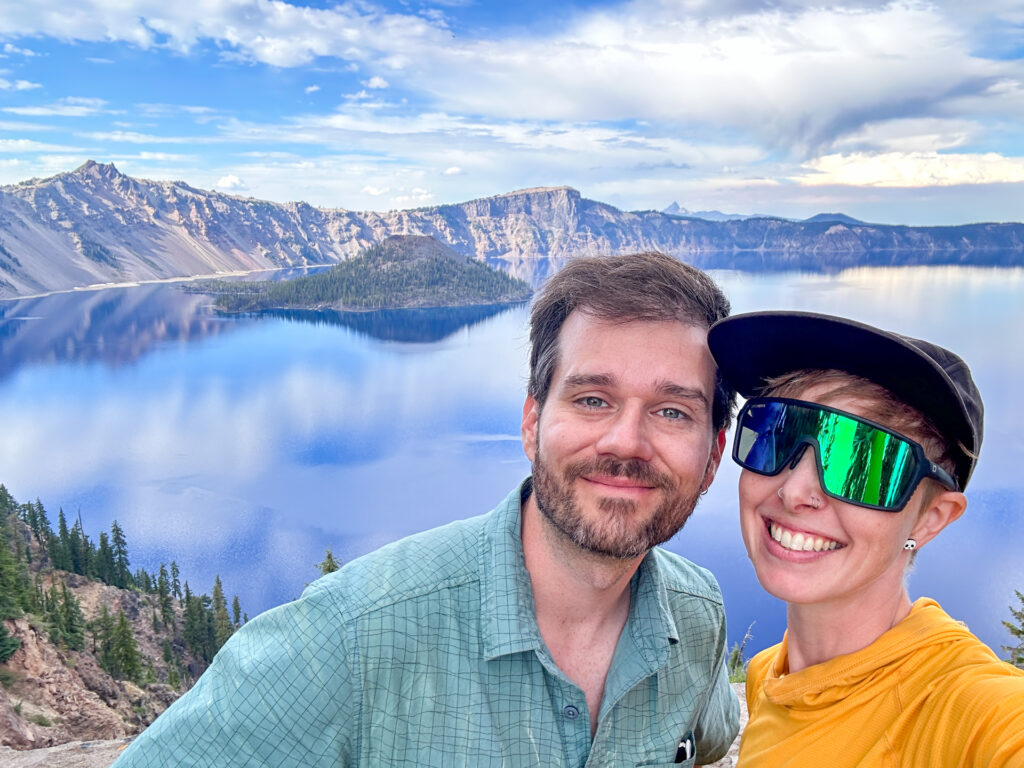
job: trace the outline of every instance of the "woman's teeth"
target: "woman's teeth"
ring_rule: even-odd
[[[839,542],[832,540],[792,531],[785,528],[776,523],[769,521],[768,526],[771,537],[784,548],[793,551],[822,551],[833,550],[840,546]]]

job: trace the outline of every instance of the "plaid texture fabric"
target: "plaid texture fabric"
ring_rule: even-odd
[[[132,743],[115,764],[116,768],[253,766],[318,768],[329,766],[545,766],[621,766],[673,764],[680,737],[692,731],[697,741],[697,763],[713,761],[726,752],[738,728],[738,703],[727,681],[725,619],[718,585],[708,572],[658,548],[647,555],[632,582],[630,614],[608,674],[596,735],[591,741],[588,710],[582,691],[556,667],[539,634],[520,538],[521,494],[529,492],[528,480],[490,514],[458,522],[395,542],[311,584],[299,600],[271,610],[248,623],[231,638],[196,685]]]

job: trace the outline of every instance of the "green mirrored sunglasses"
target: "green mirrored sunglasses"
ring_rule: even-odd
[[[811,446],[815,455],[820,485],[828,496],[860,506],[891,512],[902,511],[920,480],[931,477],[950,490],[959,490],[958,485],[950,474],[928,459],[920,444],[881,425],[852,414],[809,402],[784,398],[755,398],[746,402],[738,417],[732,458],[742,467],[761,475],[774,476],[788,466],[795,467],[806,447]]]

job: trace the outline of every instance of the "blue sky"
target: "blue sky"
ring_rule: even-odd
[[[688,209],[805,217],[829,210],[886,223],[951,224],[987,220],[1024,220],[1024,2],[1007,0],[819,4],[792,0],[503,1],[273,2],[266,0],[36,0],[0,5],[0,185],[71,170],[88,159],[113,163],[130,175],[282,202],[300,200],[325,207],[376,211],[457,202],[535,186],[567,185],[624,209],[662,209],[674,201]]]

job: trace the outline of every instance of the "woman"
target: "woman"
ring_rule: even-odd
[[[748,400],[739,413],[733,457],[743,468],[739,486],[741,527],[746,548],[762,587],[787,603],[787,630],[781,643],[758,654],[748,666],[747,697],[750,718],[740,745],[740,766],[1024,766],[1024,673],[1003,661],[930,599],[909,600],[904,577],[917,552],[966,511],[964,492],[982,442],[983,405],[966,363],[941,347],[840,318],[807,313],[767,312],[729,317],[712,327],[708,341],[723,375]]]

